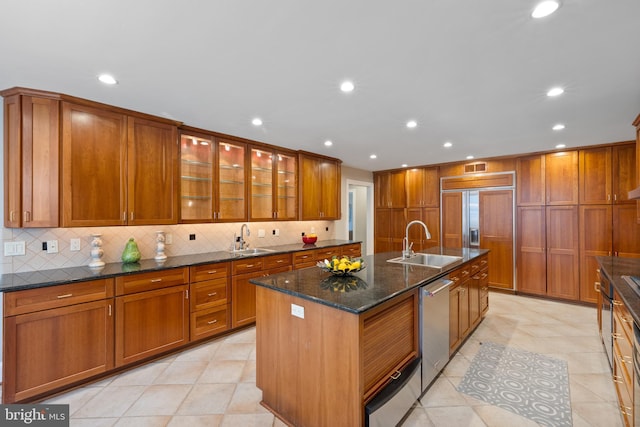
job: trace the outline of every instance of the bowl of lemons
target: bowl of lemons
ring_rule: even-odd
[[[326,260],[317,262],[317,266],[323,270],[338,276],[347,276],[362,270],[366,267],[363,258],[351,258],[346,256],[340,257],[335,256],[330,260]]]

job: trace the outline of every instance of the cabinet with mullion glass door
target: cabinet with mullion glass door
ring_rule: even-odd
[[[287,220],[296,219],[297,200],[296,195],[296,157],[294,153],[288,154],[274,151],[260,147],[252,147],[250,153],[251,158],[250,219],[255,220]]]
[[[182,222],[210,222],[213,218],[213,202],[214,142],[213,137],[204,135],[182,133],[180,145],[180,175],[181,189],[180,218]]]
[[[242,221],[247,219],[246,190],[245,163],[246,145],[235,141],[218,139],[218,207],[216,212],[214,212],[214,220],[219,221]]]

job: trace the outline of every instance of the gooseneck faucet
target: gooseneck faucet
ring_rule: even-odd
[[[244,237],[244,231],[246,228],[246,236],[250,236],[250,230],[247,224],[246,223],[241,225],[240,236],[239,240],[240,246],[240,250],[244,250],[246,247],[244,246],[248,247],[248,243],[245,242]]]
[[[409,243],[409,236],[408,238],[409,228],[414,224],[420,224],[424,229],[427,240],[431,239],[431,235],[426,224],[419,220],[413,220],[408,223],[406,227],[405,233],[405,237],[403,238],[402,255],[402,259],[406,259],[411,257],[413,253],[412,248],[413,242]]]

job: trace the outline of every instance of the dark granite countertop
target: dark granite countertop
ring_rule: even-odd
[[[401,252],[387,252],[364,257],[366,268],[350,276],[343,277],[335,276],[316,267],[298,270],[252,279],[251,283],[323,304],[342,310],[358,314],[362,313],[390,299],[443,276],[467,262],[489,252],[483,249],[451,249],[431,248],[424,252],[460,256],[462,260],[439,269],[387,262],[386,260],[401,256]]]
[[[597,257],[601,270],[611,282],[614,288],[618,293],[629,310],[637,325],[640,325],[640,297],[621,276],[640,276],[640,259],[620,257]]]
[[[114,277],[129,274],[170,269],[196,265],[229,261],[252,257],[255,256],[238,256],[226,251],[167,257],[166,261],[159,263],[152,259],[140,261],[132,264],[114,263],[108,263],[101,269],[94,270],[87,266],[73,267],[9,274],[0,275],[0,292],[9,292],[27,289],[58,285],[68,283]],[[290,244],[274,246],[259,246],[274,251],[260,256],[264,256],[317,249],[334,246],[339,246],[360,242],[343,240],[318,241],[313,245],[301,244]]]

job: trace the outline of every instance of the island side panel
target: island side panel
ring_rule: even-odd
[[[360,320],[358,315],[259,286],[257,290],[256,325],[256,383],[263,393],[262,403],[290,425],[302,426],[344,426],[349,427],[363,425],[363,411],[362,402],[363,384],[361,372]],[[292,315],[292,303],[304,308],[304,319]]]

